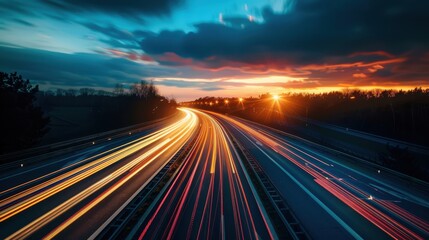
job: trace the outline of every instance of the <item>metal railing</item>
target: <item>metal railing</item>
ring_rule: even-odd
[[[309,235],[306,232],[290,208],[287,203],[282,197],[277,189],[272,183],[268,176],[263,170],[257,161],[245,147],[240,143],[238,139],[231,134],[229,134],[234,146],[241,154],[245,161],[247,161],[248,171],[250,170],[256,178],[252,178],[253,181],[256,181],[254,184],[262,186],[263,192],[268,199],[278,216],[269,213],[272,221],[278,227],[275,229],[280,230],[277,233],[281,239],[310,239]],[[282,231],[282,228],[277,225],[280,224],[278,220],[275,219],[279,217],[283,226],[287,229],[287,232]],[[257,192],[261,195],[260,191]]]

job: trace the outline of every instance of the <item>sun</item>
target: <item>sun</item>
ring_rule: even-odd
[[[278,95],[273,95],[273,99],[276,101],[278,101],[280,98],[280,96]]]

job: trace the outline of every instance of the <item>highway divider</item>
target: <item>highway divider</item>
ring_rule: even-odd
[[[146,186],[138,192],[128,204],[109,223],[90,237],[89,239],[134,239],[134,235],[136,235],[147,215],[166,190],[180,169],[191,151],[195,146],[196,141],[199,131],[196,131],[188,142],[179,150],[173,156],[154,176]]]
[[[233,136],[229,130],[227,130],[234,147],[237,151],[241,159],[244,159],[243,163],[245,167],[266,210],[280,239],[291,239],[298,240],[311,239],[288,205],[286,201],[282,198],[277,189],[263,170],[256,159],[253,157],[247,149],[243,147],[239,140]]]

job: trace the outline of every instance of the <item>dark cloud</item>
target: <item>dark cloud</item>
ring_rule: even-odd
[[[13,1],[0,1],[0,13],[4,15],[3,16],[11,14],[14,15],[18,14],[28,16],[33,16],[35,15],[34,11],[33,11],[27,7],[25,7],[25,3],[27,2]]]
[[[148,37],[154,35],[154,33],[147,31],[137,30],[133,32],[133,34],[136,38],[140,39]]]
[[[161,74],[174,74],[174,71],[147,66],[136,63],[123,58],[114,58],[98,54],[84,53],[69,54],[24,48],[16,48],[0,47],[0,71],[11,72],[17,72],[36,83],[48,86],[66,87],[112,87],[117,83],[122,83],[126,82],[131,83],[138,82],[142,77],[149,76],[157,76]]]
[[[100,41],[108,45],[113,48],[132,49],[140,49],[139,39],[141,39],[152,35],[154,34],[146,31],[139,31],[141,30],[131,32],[119,29],[119,28],[111,24],[106,26],[99,25],[94,23],[85,22],[80,24],[95,32],[100,33],[109,38],[107,39],[100,39]]]
[[[222,18],[223,23],[229,26],[229,27],[242,28],[249,26],[247,25],[255,24],[252,17],[252,19],[249,19],[249,17],[237,16],[226,16]]]
[[[243,28],[232,27],[227,24],[205,23],[196,25],[196,31],[187,33],[183,31],[162,31],[158,34],[147,37],[141,41],[141,47],[148,54],[161,56],[173,53],[181,59],[191,59],[183,64],[197,64],[204,65],[209,68],[220,68],[228,66],[234,66],[246,68],[254,68],[261,67],[278,70],[288,67],[297,68],[308,65],[328,65],[358,62],[370,62],[382,59],[387,60],[397,57],[413,58],[412,52],[429,52],[429,13],[429,1],[423,0],[404,1],[400,0],[379,0],[343,1],[301,0],[296,2],[287,13],[277,14],[268,8],[262,11],[264,22],[257,24],[250,24]],[[241,23],[245,18],[232,18],[226,20],[235,24]],[[382,52],[386,55],[378,54]]]
[[[114,39],[104,40],[106,39],[101,39],[100,41],[114,48],[131,49],[140,49],[138,44],[135,42],[126,42]]]
[[[7,72],[17,72],[30,80],[35,84],[40,84],[43,88],[52,87],[67,88],[76,87],[113,88],[116,83],[133,83],[138,82],[142,79],[149,80],[159,78],[166,79],[162,81],[155,81],[156,85],[170,86],[182,88],[195,88],[208,91],[218,90],[222,89],[222,82],[205,82],[178,80],[169,80],[168,78],[172,76],[180,76],[186,79],[206,77],[220,77],[219,73],[213,73],[189,69],[185,67],[174,68],[152,65],[145,65],[134,62],[124,58],[113,57],[95,53],[82,53],[68,54],[35,49],[24,48],[20,48],[16,46],[6,47],[2,47],[0,41],[0,71]]]
[[[34,24],[29,22],[22,19],[15,18],[15,19],[12,20],[14,21],[25,26],[34,27],[36,26]]]
[[[173,8],[181,4],[183,0],[124,0],[120,1],[116,0],[102,0],[104,1],[96,0],[39,0],[49,5],[64,11],[79,12],[85,12],[96,11],[116,14],[130,17],[142,15],[165,15],[170,14]]]
[[[105,35],[118,40],[131,40],[131,41],[135,40],[133,34],[127,31],[121,30],[116,27],[112,25],[106,26],[102,26],[94,23],[90,23],[88,22],[86,23],[82,23],[82,25],[93,31],[104,34]]]

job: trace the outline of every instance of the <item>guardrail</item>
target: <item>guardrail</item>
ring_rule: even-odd
[[[182,165],[183,161],[189,154],[193,147],[195,147],[195,143],[198,135],[195,132],[191,139],[178,151],[175,154],[167,163],[153,178],[131,201],[94,239],[123,239],[132,237],[130,233],[134,229],[138,228],[141,224],[140,222],[143,214],[147,211],[148,207],[153,203],[155,198],[161,194],[169,186],[169,182],[176,174]]]
[[[69,140],[64,141],[57,143],[41,146],[16,152],[0,155],[0,162],[7,162],[0,165],[0,171],[6,171],[11,169],[18,168],[44,160],[44,159],[52,157],[82,148],[105,142],[117,138],[140,132],[158,123],[174,117],[180,113],[177,113],[163,118],[134,125],[122,128],[104,132]]]
[[[233,118],[239,119],[239,120],[265,128],[284,136],[292,138],[303,142],[311,146],[316,147],[329,153],[346,157],[345,159],[352,162],[362,164],[368,167],[369,166],[376,170],[375,171],[379,170],[390,174],[398,178],[406,181],[410,183],[418,184],[424,188],[429,189],[429,183],[427,182],[413,177],[396,171],[366,160],[350,154],[345,152],[334,149],[328,147],[311,141],[297,136],[289,133],[284,132],[280,130],[242,118],[233,116]]]
[[[256,160],[250,153],[229,131],[229,135],[234,146],[238,151],[239,155],[245,160],[244,164],[261,198],[265,200],[268,199],[270,206],[264,200],[263,203],[273,223],[279,238],[282,239],[300,239],[302,240],[310,238],[286,202],[281,196],[276,188]],[[271,206],[273,209],[269,210]]]
[[[418,152],[422,154],[429,155],[429,149],[428,147],[417,144],[382,136],[371,133],[361,131],[345,127],[327,123],[311,119],[300,117],[295,116],[291,118],[304,122],[324,128],[328,128],[334,131],[343,132],[363,138],[370,140],[375,141],[382,143],[389,144],[396,146],[396,145],[407,148],[412,151]]]

